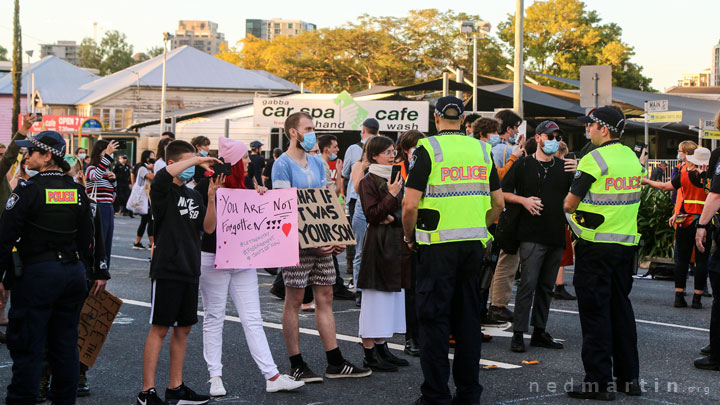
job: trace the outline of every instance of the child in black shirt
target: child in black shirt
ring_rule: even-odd
[[[154,387],[158,359],[165,336],[172,325],[173,331],[170,343],[170,381],[165,393],[166,403],[203,404],[209,402],[209,396],[199,395],[183,384],[182,371],[187,339],[193,324],[198,322],[197,313],[198,285],[200,273],[201,236],[206,209],[201,196],[197,191],[186,187],[185,183],[193,178],[195,165],[217,162],[215,158],[195,156],[195,148],[187,142],[178,140],[169,143],[166,149],[167,166],[158,172],[152,182],[150,194],[155,225],[155,239],[156,245],[150,271],[152,282],[151,326],[145,345],[143,367],[143,390],[137,397],[137,405],[163,404]]]

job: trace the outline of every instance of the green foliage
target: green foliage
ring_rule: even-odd
[[[2,46],[0,44],[0,61],[8,61],[7,54],[8,50]]]
[[[126,35],[115,30],[106,32],[99,45],[94,42],[91,38],[84,38],[81,43],[79,52],[80,64],[84,67],[99,69],[101,75],[105,75],[113,73],[126,68],[135,63],[132,57],[133,47],[127,43]]]
[[[357,91],[376,85],[407,85],[438,77],[446,67],[461,67],[468,73],[472,71],[472,46],[460,33],[459,22],[465,20],[480,20],[479,16],[430,9],[410,11],[406,17],[375,17],[364,15],[358,18],[356,23],[349,23],[338,28],[322,29],[310,33],[304,32],[294,37],[277,37],[269,42],[250,36],[243,40],[239,46],[231,48],[223,47],[216,57],[245,68],[264,70],[295,83],[304,82],[307,88],[316,92],[338,92],[342,90]],[[487,38],[478,41],[478,73],[507,78],[508,73],[503,66],[508,63],[495,39]]]
[[[634,48],[621,41],[622,29],[615,23],[602,24],[601,19],[596,11],[587,9],[581,0],[549,0],[542,2],[538,1],[527,7],[524,22],[524,38],[525,58],[531,70],[568,78],[579,79],[579,68],[584,65],[608,65],[612,66],[613,84],[617,86],[646,91],[653,91],[650,85],[651,79],[642,75],[642,68],[629,60],[635,54]],[[508,15],[508,19],[498,26],[500,40],[505,42],[507,51],[514,55],[515,19],[514,15]],[[538,81],[549,84],[552,80],[537,76]],[[552,86],[563,86],[553,80]]]
[[[163,52],[163,47],[159,46],[155,46],[150,48],[146,51],[147,56],[148,54],[149,58],[152,58],[161,55]]]
[[[668,220],[673,214],[673,205],[669,192],[658,190],[648,186],[644,186],[642,190],[640,207],[638,215],[638,232],[642,234],[642,245],[639,252],[639,257],[673,257],[674,233],[674,229],[668,225]]]

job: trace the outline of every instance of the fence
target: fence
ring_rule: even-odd
[[[678,165],[680,161],[676,159],[650,159],[648,162],[648,171],[647,175],[649,178],[655,168],[660,166],[661,162],[666,162],[667,166],[664,172],[664,176],[663,181],[669,181],[671,178],[672,169]]]

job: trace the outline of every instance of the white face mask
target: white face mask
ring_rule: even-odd
[[[87,156],[86,153],[80,153],[76,156],[81,160],[84,160],[86,157]]]

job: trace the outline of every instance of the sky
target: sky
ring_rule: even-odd
[[[162,32],[175,32],[178,20],[209,20],[219,24],[219,29],[231,45],[245,37],[245,18],[269,19],[273,18],[296,19],[314,23],[320,28],[340,26],[366,13],[375,16],[405,16],[409,9],[445,8],[453,2],[445,2],[442,8],[437,1],[417,0],[410,2],[392,2],[377,0],[347,1],[318,1],[308,2],[277,0],[271,2],[239,0],[172,0],[127,0],[116,2],[78,0],[62,1],[36,0],[20,0],[23,50],[35,49],[34,62],[39,57],[39,43],[54,43],[59,40],[74,40],[79,43],[83,37],[93,37],[93,22],[97,22],[100,30],[98,38],[102,37],[103,30],[118,30],[126,34],[136,53],[162,44]],[[587,9],[597,10],[603,22],[614,22],[622,28],[624,42],[634,47],[636,53],[632,61],[644,67],[644,74],[653,79],[652,86],[661,91],[676,84],[684,73],[697,72],[710,67],[711,48],[720,41],[720,0],[586,0]],[[515,0],[477,0],[456,3],[463,6],[451,9],[478,15],[491,22],[494,30],[515,8]],[[3,0],[0,5],[0,45],[10,50],[12,46],[13,0]],[[535,0],[525,0],[526,8]]]

